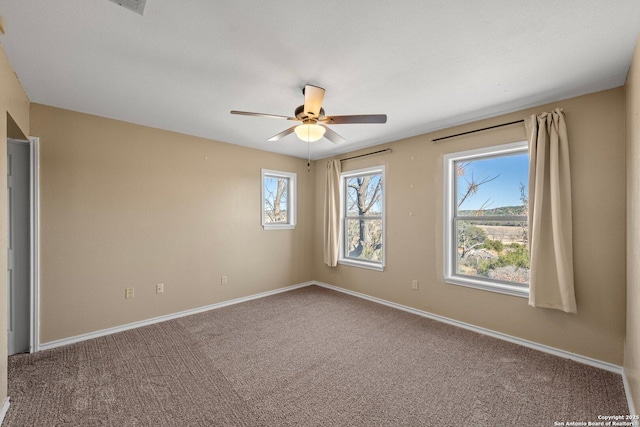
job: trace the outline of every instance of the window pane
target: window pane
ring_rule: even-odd
[[[456,273],[469,276],[489,278],[504,281],[525,284],[529,283],[529,255],[527,235],[527,221],[498,222],[468,221],[458,220],[456,224],[455,235],[457,239]]]
[[[382,216],[382,174],[374,174],[355,177],[350,177],[345,179],[345,199],[347,216]]]
[[[485,158],[475,160],[455,161],[456,185],[456,205],[459,216],[527,216],[528,172],[529,161],[527,153]]]
[[[346,241],[346,257],[381,262],[382,260],[382,219],[346,219],[346,231],[345,235]]]
[[[288,223],[288,201],[289,179],[281,177],[265,176],[264,181],[264,216],[265,223]]]

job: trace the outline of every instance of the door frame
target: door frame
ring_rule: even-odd
[[[39,259],[40,255],[39,244],[39,219],[40,215],[39,202],[40,197],[39,178],[39,137],[29,137],[29,140],[24,140],[12,138],[7,138],[7,141],[11,141],[29,145],[30,175],[29,195],[30,205],[30,301],[29,307],[30,311],[29,340],[29,353],[33,353],[39,351],[39,289],[40,282],[39,271]]]
[[[30,157],[30,221],[31,239],[30,258],[31,262],[30,287],[31,310],[30,341],[29,352],[32,353],[39,351],[40,342],[39,329],[39,299],[40,277],[39,268],[40,248],[39,244],[40,214],[40,208],[39,204],[40,198],[39,171],[39,137],[29,137]]]

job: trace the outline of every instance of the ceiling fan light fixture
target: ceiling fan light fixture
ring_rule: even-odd
[[[325,129],[323,126],[313,123],[305,123],[307,124],[302,124],[296,127],[294,130],[299,139],[306,142],[313,142],[317,141],[323,137],[325,133]]]

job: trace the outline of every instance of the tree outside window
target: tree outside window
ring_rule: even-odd
[[[266,170],[262,169],[262,224],[265,229],[290,228],[295,228],[295,186],[296,174],[285,172]]]
[[[266,176],[264,180],[264,191],[265,195],[264,200],[265,223],[278,223],[280,224],[288,222],[288,196],[289,178]]]
[[[343,242],[341,262],[382,269],[384,262],[384,168],[378,167],[371,169],[354,171],[343,174]]]

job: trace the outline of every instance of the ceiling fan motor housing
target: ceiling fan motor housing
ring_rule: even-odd
[[[301,105],[296,108],[294,113],[295,117],[304,122],[306,120],[313,120],[317,121],[325,116],[325,113],[323,108],[321,108],[319,112],[319,116],[316,117],[313,113],[314,112],[305,112],[304,109],[304,105]]]

